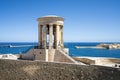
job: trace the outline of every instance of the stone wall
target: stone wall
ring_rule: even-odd
[[[54,60],[56,62],[65,62],[70,63],[74,63],[76,62],[71,60],[72,58],[65,53],[61,52],[58,50],[55,51]]]
[[[20,61],[14,60],[0,60],[0,79],[3,80],[120,80],[120,69],[114,68],[105,67],[97,66],[88,66],[72,64],[58,63],[47,62],[31,61],[22,61],[18,60]]]
[[[46,55],[47,57],[46,52],[47,54],[48,50],[42,49],[30,49],[26,54],[22,54],[22,59],[29,60],[35,60],[33,59],[37,60],[41,60],[46,61]]]

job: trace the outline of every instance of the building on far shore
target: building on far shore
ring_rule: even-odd
[[[49,16],[45,16],[37,19],[38,23],[38,46],[37,46],[33,49],[29,50],[26,54],[22,55],[22,59],[32,59],[45,61],[56,62],[64,62],[73,63],[77,63],[77,61],[76,61],[68,55],[69,51],[69,49],[68,48],[64,48],[63,35],[64,18],[57,16],[51,15]]]

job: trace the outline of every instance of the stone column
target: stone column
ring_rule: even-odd
[[[53,25],[50,24],[49,27],[49,49],[52,49],[53,47]]]
[[[45,50],[46,46],[46,25],[44,25],[43,28],[43,32],[42,39],[43,37],[42,41],[43,43],[42,44],[44,45],[42,45]]]
[[[61,26],[57,25],[56,26],[56,37],[55,35],[56,39],[56,46],[55,44],[56,48],[57,49],[58,49],[59,43],[59,27]]]
[[[63,38],[63,26],[61,29],[61,46],[64,47]]]
[[[38,46],[40,46],[40,35],[41,37],[40,30],[40,24],[38,24]]]
[[[38,27],[38,42],[39,44],[38,45],[40,49],[42,45],[42,25],[39,24]]]
[[[61,47],[61,25],[59,28],[59,41]]]
[[[56,26],[53,26],[53,30],[54,40],[53,44],[54,42],[53,47],[56,48]]]
[[[42,45],[42,29],[43,25],[41,25],[40,28],[39,32],[40,30],[40,36],[39,34],[40,38],[40,45],[39,45],[41,49]]]

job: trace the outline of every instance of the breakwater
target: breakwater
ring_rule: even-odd
[[[118,68],[103,67],[99,66],[89,66],[88,64],[88,66],[72,64],[58,63],[46,62],[34,61],[30,61],[14,60],[8,60],[0,59],[0,75],[1,73],[0,78],[2,80],[119,80],[120,78],[119,73],[120,75],[120,69]]]

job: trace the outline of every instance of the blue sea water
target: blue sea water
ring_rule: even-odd
[[[99,44],[101,44],[96,42],[97,43],[87,43],[89,42],[85,43],[71,42],[67,42],[63,44],[65,45],[64,46],[68,48],[69,48],[69,54],[70,56],[74,56],[81,57],[79,56],[90,57],[105,57],[116,58],[120,58],[120,49],[110,49],[112,50],[104,49],[90,48],[82,48],[76,49],[75,46],[95,46]],[[23,53],[23,54],[30,50],[32,48],[36,45],[38,44],[36,43],[29,43],[25,42],[27,43],[0,43],[0,54],[6,54],[10,53],[14,54]],[[9,47],[7,46],[11,45],[14,47]]]

